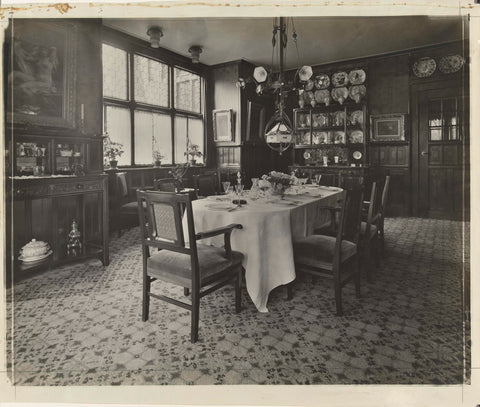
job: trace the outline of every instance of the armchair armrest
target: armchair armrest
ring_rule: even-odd
[[[204,239],[207,238],[223,234],[224,235],[225,249],[227,257],[230,258],[231,254],[231,249],[230,238],[231,234],[234,229],[243,229],[243,226],[240,224],[231,224],[226,226],[199,233],[196,234],[196,240]]]
[[[231,233],[234,229],[243,229],[243,226],[240,224],[231,224],[226,226],[209,230],[208,231],[200,232],[196,234],[196,240],[204,239],[207,238],[227,233]]]

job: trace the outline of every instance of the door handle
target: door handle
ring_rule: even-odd
[[[426,151],[422,151],[421,154],[423,156],[427,156],[430,154]]]

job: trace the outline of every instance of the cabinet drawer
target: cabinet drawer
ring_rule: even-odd
[[[49,195],[77,193],[82,192],[95,191],[102,190],[102,182],[98,180],[93,180],[91,181],[80,181],[64,183],[52,184],[48,186],[48,193]]]

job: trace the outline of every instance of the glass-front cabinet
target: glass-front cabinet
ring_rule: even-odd
[[[11,157],[10,171],[14,177],[43,177],[55,175],[84,175],[88,166],[87,158],[88,144],[89,140],[84,140],[72,142],[68,139],[23,135],[16,138],[15,141],[10,143],[11,147],[8,152]]]
[[[310,108],[302,108],[294,109],[294,124],[296,136],[295,145],[295,162],[302,165],[336,165],[361,166],[366,164],[367,121],[366,116],[366,104],[362,102],[358,103],[346,103],[342,105],[319,106]]]

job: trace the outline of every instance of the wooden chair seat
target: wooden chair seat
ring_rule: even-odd
[[[187,254],[163,250],[159,252],[151,255],[147,260],[147,267],[149,271],[149,275],[167,282],[192,289],[192,284],[191,257]],[[235,274],[241,265],[243,257],[241,253],[234,251],[231,252],[231,259],[226,258],[224,249],[197,243],[197,248],[200,278],[200,286],[203,287],[220,278],[222,274]]]
[[[318,267],[323,269],[332,270],[334,256],[335,252],[336,237],[324,235],[312,235],[296,240],[293,244],[295,256],[295,262],[309,266]],[[343,239],[341,243],[340,254],[342,261],[345,261],[357,253],[357,244]]]

